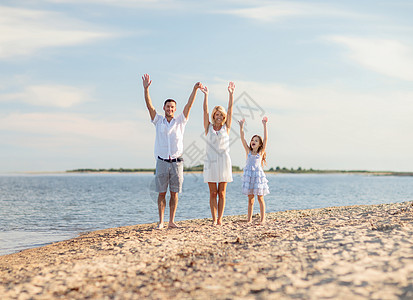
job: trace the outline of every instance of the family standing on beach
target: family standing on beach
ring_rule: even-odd
[[[204,94],[203,111],[204,115],[203,120],[206,139],[206,155],[203,172],[204,182],[208,184],[210,195],[210,205],[213,223],[215,225],[222,225],[222,221],[225,205],[226,189],[227,183],[233,181],[231,159],[229,153],[229,134],[231,129],[235,84],[231,81],[228,87],[229,99],[227,112],[223,106],[215,106],[209,116],[208,103],[208,88],[199,82],[195,84],[182,113],[175,118],[175,114],[177,107],[176,101],[172,99],[165,100],[163,108],[164,112],[163,116],[156,112],[149,94],[149,88],[152,82],[148,73],[142,76],[145,101],[152,121],[156,129],[154,153],[156,161],[155,182],[155,188],[158,195],[158,206],[159,218],[158,229],[164,229],[164,215],[166,204],[166,194],[169,186],[170,196],[170,215],[168,227],[173,228],[179,227],[174,222],[178,201],[178,193],[182,192],[183,176],[183,137],[189,114],[199,88]],[[248,223],[252,223],[253,203],[256,196],[260,205],[260,224],[265,224],[265,207],[264,196],[269,193],[268,182],[262,167],[266,160],[267,130],[267,116],[262,121],[264,128],[264,139],[255,134],[248,145],[245,139],[243,129],[245,120],[239,120],[241,140],[245,150],[247,159],[242,178],[242,192],[248,196]]]

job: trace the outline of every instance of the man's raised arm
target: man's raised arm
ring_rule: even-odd
[[[156,111],[152,103],[149,93],[149,87],[151,84],[150,76],[148,74],[144,74],[142,77],[144,90],[144,94],[146,105],[148,109],[151,119],[152,120],[154,119],[156,115]]]
[[[197,91],[198,88],[202,88],[202,84],[199,82],[198,82],[194,85],[193,90],[189,98],[187,103],[184,108],[183,113],[186,119],[188,119],[188,116],[191,108],[195,99]]]

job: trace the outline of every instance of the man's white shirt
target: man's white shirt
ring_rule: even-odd
[[[156,128],[156,132],[154,152],[155,158],[160,157],[164,159],[173,159],[182,156],[183,152],[183,140],[184,132],[187,120],[182,112],[177,118],[173,118],[169,123],[164,116],[157,114],[152,121]]]

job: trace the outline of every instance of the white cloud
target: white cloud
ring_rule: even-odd
[[[0,59],[6,59],[12,57],[30,55],[37,51],[48,47],[71,46],[93,42],[99,39],[110,37],[110,34],[94,30],[86,29],[91,26],[74,19],[66,17],[62,14],[54,12],[16,8],[0,6]]]
[[[320,16],[335,17],[360,17],[361,14],[334,8],[333,6],[311,3],[312,4],[302,2],[275,1],[270,4],[259,4],[253,7],[246,8],[225,10],[219,11],[219,13],[230,14],[245,18],[266,22],[275,21],[287,17],[303,16],[316,17]]]
[[[304,14],[305,12],[302,7],[283,3],[283,4],[264,6],[255,7],[238,9],[225,11],[222,13],[232,14],[241,17],[247,18],[264,21],[271,21],[278,18],[282,17],[295,16]]]
[[[120,7],[128,7],[139,8],[162,9],[174,9],[183,8],[189,4],[190,3],[186,3],[186,5],[182,1],[170,0],[47,0],[48,2],[53,3],[59,3],[82,4],[91,4],[89,3],[100,5],[106,5]]]
[[[48,113],[13,113],[1,118],[0,123],[0,130],[6,130],[9,132],[16,132],[35,135],[39,135],[55,137],[60,137],[65,136],[117,142],[127,142],[138,136],[138,131],[137,122],[125,120],[121,121],[107,120],[96,120],[89,116],[85,116],[73,114],[60,113],[56,114]]]
[[[64,85],[33,85],[25,88],[24,91],[18,93],[0,94],[0,102],[9,101],[19,101],[27,103],[38,106],[45,106],[65,108],[87,101],[91,101],[91,98],[86,90]]]
[[[343,46],[348,50],[348,57],[362,66],[370,70],[389,76],[409,81],[413,81],[413,48],[397,40],[365,38],[345,36],[328,36],[327,40]]]

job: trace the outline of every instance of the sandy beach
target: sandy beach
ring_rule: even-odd
[[[354,206],[268,213],[266,226],[257,226],[259,216],[255,214],[253,226],[245,223],[246,216],[229,216],[224,218],[224,226],[211,226],[211,219],[178,221],[179,229],[155,230],[155,223],[102,230],[85,234],[73,239],[0,257],[0,299],[174,299],[409,299],[413,299],[413,201],[401,203],[366,206]]]

